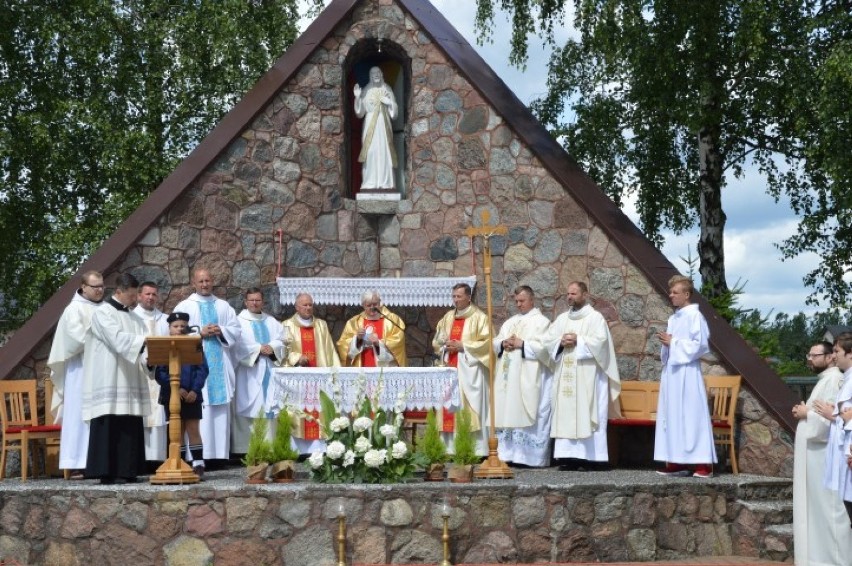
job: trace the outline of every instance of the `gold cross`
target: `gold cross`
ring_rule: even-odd
[[[479,235],[484,236],[486,244],[487,246],[490,237],[496,234],[507,234],[507,229],[505,225],[489,225],[490,215],[489,211],[486,209],[481,212],[480,218],[482,222],[480,227],[469,226],[466,230],[466,234],[472,239]]]

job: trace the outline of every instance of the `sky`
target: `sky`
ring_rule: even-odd
[[[797,231],[797,220],[790,210],[789,201],[783,199],[777,203],[765,191],[765,181],[757,170],[747,168],[742,179],[729,179],[722,196],[723,208],[727,216],[724,243],[729,288],[739,284],[744,288],[739,301],[740,308],[757,308],[764,314],[811,312],[828,308],[824,303],[817,308],[804,304],[810,290],[803,285],[802,277],[820,264],[815,254],[806,254],[784,261],[776,245]],[[530,37],[529,60],[524,71],[509,65],[509,45],[507,36],[498,33],[511,25],[505,13],[496,12],[496,27],[498,31],[493,42],[478,46],[474,28],[475,0],[430,0],[433,4],[477,51],[505,83],[510,86],[521,101],[527,104],[546,93],[547,63],[550,51],[538,38]],[[662,251],[675,266],[684,273],[689,269],[682,259],[689,255],[697,257],[698,228],[679,235],[665,232],[665,242]],[[556,30],[557,44],[563,43],[574,32],[567,17],[568,26]],[[623,211],[637,224],[638,216],[628,201]],[[309,22],[302,22],[303,30]]]

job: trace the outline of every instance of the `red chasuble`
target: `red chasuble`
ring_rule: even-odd
[[[455,318],[451,329],[449,339],[454,340],[461,341],[462,339],[465,322],[466,319],[462,318]],[[445,410],[443,412],[443,432],[454,432],[454,414]],[[458,352],[448,354],[448,365],[457,368],[458,364]]]
[[[316,346],[314,332],[314,327],[300,327],[300,334],[302,349],[302,354],[308,359],[308,367],[316,367]],[[320,438],[319,431],[319,411],[309,411],[305,410],[306,414],[312,415],[314,420],[304,419],[304,439],[309,440],[316,440]]]
[[[371,347],[362,351],[361,356],[361,367],[377,367],[375,349]],[[368,328],[372,328],[372,332],[376,334],[379,339],[383,339],[383,331],[384,323],[383,319],[375,320],[364,319],[364,326],[365,330]]]

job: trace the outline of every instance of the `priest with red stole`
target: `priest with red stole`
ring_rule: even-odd
[[[347,366],[355,367],[406,366],[407,362],[404,331],[405,325],[401,318],[383,306],[378,292],[373,289],[362,294],[363,312],[351,318],[347,323],[337,344],[338,354]]]
[[[446,313],[437,325],[433,346],[436,352],[448,366],[457,368],[460,394],[462,405],[471,411],[472,430],[477,431],[476,452],[480,455],[487,455],[488,451],[487,439],[489,360],[491,344],[489,338],[489,321],[486,314],[472,303],[472,291],[470,286],[462,282],[453,287],[452,297],[455,308]],[[452,434],[454,430],[454,415],[444,410],[442,428],[445,443],[452,449]]]
[[[301,293],[296,297],[295,304],[296,314],[283,322],[284,340],[286,347],[286,357],[283,365],[291,367],[340,367],[340,362],[326,322],[313,316],[313,300],[311,294]],[[324,441],[320,439],[318,422],[319,412],[313,411],[314,420],[301,418],[295,419],[292,434],[296,449],[302,454],[307,454],[324,448]]]

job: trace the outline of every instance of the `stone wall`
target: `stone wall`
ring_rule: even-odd
[[[289,566],[337,565],[337,514],[342,503],[347,518],[347,564],[437,564],[442,558],[442,503],[448,500],[451,563],[470,563],[599,561],[604,562],[665,560],[701,556],[747,556],[789,561],[792,556],[791,536],[777,533],[780,523],[791,522],[790,506],[776,503],[790,497],[791,484],[780,481],[774,484],[703,484],[607,486],[497,486],[481,483],[467,487],[421,484],[365,488],[325,486],[218,489],[201,487],[175,490],[119,491],[98,489],[6,492],[0,494],[0,558],[14,558],[23,564],[128,565],[285,564]],[[762,503],[748,502],[757,496]]]
[[[310,55],[300,70],[253,122],[129,251],[109,275],[128,269],[141,278],[161,282],[166,311],[190,293],[190,269],[197,264],[209,267],[217,285],[216,292],[241,309],[240,291],[250,286],[262,286],[274,314],[282,316],[292,313],[277,304],[276,284],[277,230],[283,231],[283,276],[349,277],[470,275],[481,255],[463,231],[484,212],[509,229],[506,236],[495,237],[493,270],[495,317],[498,323],[513,313],[511,290],[521,283],[533,287],[543,312],[552,317],[567,308],[563,296],[570,280],[587,281],[597,309],[605,315],[612,329],[622,380],[658,380],[661,368],[656,332],[664,327],[671,310],[666,296],[653,289],[644,275],[542,165],[538,159],[410,16],[390,0],[365,2]],[[347,99],[343,94],[344,70],[349,52],[378,36],[388,49],[404,53],[411,68],[410,100],[405,101],[407,153],[402,160],[407,181],[406,199],[383,207],[345,198]],[[789,437],[746,392],[742,398],[741,470],[766,475],[787,475],[792,467],[792,448]],[[414,363],[427,363],[431,329],[441,313],[435,309],[402,311],[408,327],[409,356]],[[43,374],[44,347],[17,372],[22,376]],[[342,308],[319,309],[338,334],[348,313]],[[708,373],[730,374],[711,357],[705,363]]]

